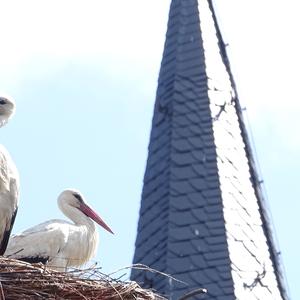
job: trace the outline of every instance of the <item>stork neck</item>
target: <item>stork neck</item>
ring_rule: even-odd
[[[60,207],[65,216],[67,217],[75,223],[75,225],[81,226],[85,226],[89,228],[90,230],[95,231],[96,229],[95,223],[87,216],[78,209],[74,207],[69,206],[65,207],[66,206],[62,206]]]

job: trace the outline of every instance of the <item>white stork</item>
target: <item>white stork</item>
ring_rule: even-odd
[[[18,172],[12,159],[8,152],[3,145],[0,145],[0,255],[4,255],[16,215],[18,206],[19,186],[19,177]],[[13,100],[5,97],[0,97],[0,127],[6,124],[10,118],[14,114],[15,108],[15,104]]]
[[[114,233],[97,214],[86,203],[82,195],[77,190],[69,189],[62,192],[58,198],[58,205],[60,209],[73,223],[62,220],[50,220],[28,229],[20,234],[12,236],[10,240],[6,251],[5,256],[32,263],[41,262],[48,265],[52,269],[65,272],[68,267],[78,267],[84,264],[93,257],[97,249],[98,241],[98,235],[94,221],[111,233]]]

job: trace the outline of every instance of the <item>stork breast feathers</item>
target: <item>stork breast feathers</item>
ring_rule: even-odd
[[[0,192],[9,192],[10,190],[10,182],[13,178],[14,182],[15,180],[15,184],[18,188],[19,182],[19,177],[17,169],[10,155],[6,149],[3,145],[0,145]]]
[[[4,192],[9,191],[9,175],[7,159],[7,155],[8,153],[3,152],[1,148],[0,150],[0,191]]]

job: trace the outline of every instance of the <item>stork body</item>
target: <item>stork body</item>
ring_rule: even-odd
[[[66,190],[59,195],[58,202],[59,207],[66,216],[71,219],[74,223],[61,220],[50,220],[33,227],[25,231],[18,235],[12,236],[7,249],[5,256],[18,259],[32,263],[39,262],[46,264],[52,269],[60,271],[64,271],[69,267],[78,267],[84,264],[95,255],[98,243],[98,233],[94,221],[112,233],[111,229],[103,221],[84,201],[82,196],[78,191],[72,190]]]
[[[4,146],[0,145],[0,255],[4,255],[16,215],[18,206],[19,188],[19,177],[18,172],[12,159],[8,152]],[[13,101],[8,99],[4,97],[0,97],[0,128],[7,123],[9,119],[13,114],[15,109],[15,105]]]

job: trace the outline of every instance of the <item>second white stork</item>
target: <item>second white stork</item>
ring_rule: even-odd
[[[83,196],[77,190],[69,189],[62,192],[58,198],[58,205],[60,209],[73,223],[62,220],[50,220],[26,230],[20,234],[12,236],[9,242],[5,256],[32,263],[41,262],[48,265],[52,270],[65,271],[69,267],[78,267],[84,264],[93,257],[97,249],[98,241],[98,235],[94,221],[111,233],[114,233],[99,216],[96,212],[91,209],[84,200]]]
[[[12,159],[8,152],[4,146],[0,145],[0,255],[3,255],[6,249],[7,245],[16,216],[18,206],[19,186],[19,177],[18,172]],[[14,114],[15,108],[15,104],[13,100],[6,97],[0,97],[0,127],[6,124],[10,118]]]

